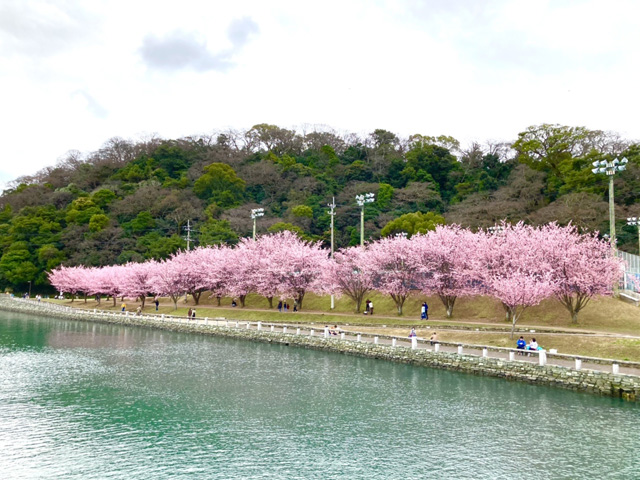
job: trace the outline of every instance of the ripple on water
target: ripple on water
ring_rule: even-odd
[[[27,322],[5,321],[0,312],[0,453],[0,470],[12,478],[130,479],[197,478],[513,478],[515,472],[535,472],[534,478],[632,478],[640,468],[638,456],[640,409],[634,404],[558,390],[365,359],[285,347],[105,325],[33,319]]]

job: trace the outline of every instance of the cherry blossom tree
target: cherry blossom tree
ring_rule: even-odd
[[[366,247],[352,247],[335,252],[334,261],[328,261],[323,272],[322,288],[327,292],[340,295],[344,294],[350,298],[355,302],[355,312],[360,313],[362,302],[366,294],[374,289],[373,276],[370,269],[367,268],[367,260]]]
[[[420,278],[417,264],[411,257],[416,254],[412,240],[402,237],[387,237],[370,244],[366,250],[366,264],[364,270],[366,274],[371,275],[375,289],[384,294],[390,295],[395,302],[398,315],[402,315],[403,306],[410,292],[417,287]]]
[[[126,294],[125,287],[127,266],[114,265],[97,268],[92,268],[90,271],[91,275],[90,294],[104,294],[113,298],[113,306],[116,306],[118,296]]]
[[[151,281],[158,262],[151,260],[143,263],[129,263],[124,266],[122,291],[126,297],[140,298],[142,309],[144,309],[146,297],[153,291],[153,287]]]
[[[228,249],[224,270],[226,281],[226,289],[228,294],[233,297],[237,297],[240,301],[241,307],[245,307],[246,298],[249,293],[256,290],[256,274],[259,267],[258,258],[265,254],[260,249],[256,241],[247,238],[243,238],[234,249]]]
[[[177,309],[177,304],[178,298],[185,292],[182,281],[182,265],[174,261],[170,258],[156,264],[154,271],[150,280],[153,289],[152,293],[163,296],[169,296],[172,300],[174,304],[174,309]]]
[[[622,264],[620,260],[612,255],[609,242],[599,239],[596,234],[579,234],[576,227],[569,225],[563,227],[553,223],[540,228],[543,239],[543,243],[540,247],[551,268],[551,277],[554,287],[554,295],[567,310],[571,316],[572,323],[577,323],[579,313],[589,302],[594,295],[611,295],[615,284],[619,283],[622,273]]]
[[[216,296],[218,306],[220,306],[221,297],[226,294],[228,281],[227,274],[227,266],[230,260],[229,257],[230,248],[225,246],[209,246],[199,250],[199,266],[202,270],[202,279],[204,288],[210,292],[212,296]]]
[[[208,287],[206,279],[208,266],[203,261],[209,258],[205,247],[200,247],[193,250],[179,252],[170,257],[173,263],[173,267],[179,272],[177,280],[181,286],[182,292],[190,295],[194,298],[195,305],[199,305],[200,298],[202,294]]]
[[[474,295],[479,293],[480,281],[478,271],[481,266],[480,258],[477,253],[481,244],[482,232],[475,234],[467,229],[463,229],[456,225],[449,226],[437,226],[435,230],[429,232],[425,235],[419,235],[412,237],[415,248],[415,253],[411,258],[416,264],[420,279],[417,287],[426,295],[437,295],[445,306],[447,318],[451,317],[457,297]]]
[[[328,260],[328,252],[320,247],[320,243],[309,242],[301,239],[293,233],[288,231],[283,231],[272,235],[261,236],[257,241],[262,251],[271,252],[272,258],[266,263],[261,265],[260,276],[264,275],[265,280],[273,282],[275,289],[281,296],[294,298],[301,310],[306,291],[321,291],[321,274]]]
[[[480,247],[484,268],[480,271],[483,278],[483,286],[487,293],[493,296],[502,302],[512,323],[511,338],[513,338],[515,327],[523,311],[529,307],[537,304],[554,293],[554,287],[551,274],[551,267],[540,246],[543,240],[541,231],[520,222],[516,225],[502,224],[503,230],[498,233],[486,236]]]
[[[69,267],[61,266],[54,269],[48,274],[48,278],[51,285],[55,287],[59,292],[63,293],[67,292],[72,294],[72,302],[75,295],[80,289],[80,277],[85,274],[85,267]]]

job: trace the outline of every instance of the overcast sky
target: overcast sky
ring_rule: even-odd
[[[465,144],[473,140],[512,140],[529,125],[555,123],[615,131],[629,139],[640,139],[640,3],[632,0],[423,0],[325,0],[313,3],[297,0],[174,1],[108,0],[0,0],[0,106],[1,140],[0,183],[54,164],[67,150],[94,151],[114,135],[135,140],[153,132],[168,139],[230,127],[243,129],[262,122],[289,128],[304,125],[327,125],[342,131],[368,133],[379,127],[401,134],[452,135]]]

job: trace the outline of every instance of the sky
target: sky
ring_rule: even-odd
[[[338,131],[366,134],[380,127],[398,134],[451,135],[465,144],[475,141],[513,141],[527,126],[552,123],[614,131],[631,140],[640,140],[640,2],[629,0],[324,0],[320,3],[295,0],[183,0],[179,2],[160,0],[0,0],[0,189],[4,183],[55,164],[71,149],[90,154],[114,136],[135,140],[152,135],[169,138],[209,133],[228,128],[245,129],[262,122],[289,128],[329,126]]]

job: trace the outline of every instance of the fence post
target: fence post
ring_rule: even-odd
[[[546,356],[546,351],[542,350],[540,350],[538,351],[539,357],[539,365],[541,366],[545,366],[546,364],[547,359]]]
[[[361,342],[361,335],[359,332],[357,335],[357,341],[360,342]]]
[[[287,328],[288,327],[284,326],[282,328],[282,333],[286,333],[287,332]]]
[[[240,322],[236,321],[235,326],[237,328],[239,328],[239,323]]]
[[[313,336],[315,332],[314,328],[313,330],[312,328],[310,331],[310,336]]]
[[[392,337],[392,347],[396,347],[397,341],[398,340],[394,337],[393,339]]]
[[[509,361],[514,361],[515,359],[515,352],[511,351],[509,351]]]
[[[246,329],[250,329],[250,322],[247,321],[246,325]]]
[[[576,358],[575,361],[575,369],[579,371],[582,367],[582,360],[578,358]]]
[[[378,344],[379,340],[379,337],[378,336],[374,336],[374,344]]]
[[[613,363],[612,366],[612,373],[615,374],[619,374],[619,364],[615,363]]]
[[[487,348],[483,348],[482,352],[482,356],[484,357],[488,357],[488,350]]]
[[[324,329],[324,337],[327,338],[329,337],[329,327],[325,326]]]
[[[345,338],[345,332],[341,332],[341,337],[340,335],[341,340],[344,340]]]
[[[296,331],[296,334],[299,335],[300,335],[301,329],[298,327]]]
[[[457,350],[458,355],[462,355],[463,353],[463,347],[462,345],[458,345]]]
[[[273,332],[274,332],[275,327],[273,326],[275,325],[271,325],[270,327],[270,331]]]
[[[208,317],[205,317],[204,322],[205,325],[208,325]]]
[[[412,337],[411,340],[411,349],[415,350],[416,348],[417,350],[417,337]]]
[[[263,322],[259,321],[257,323],[257,329],[259,332],[262,328],[262,323]]]
[[[434,352],[439,352],[440,348],[440,344],[439,343],[435,343],[434,346]]]

